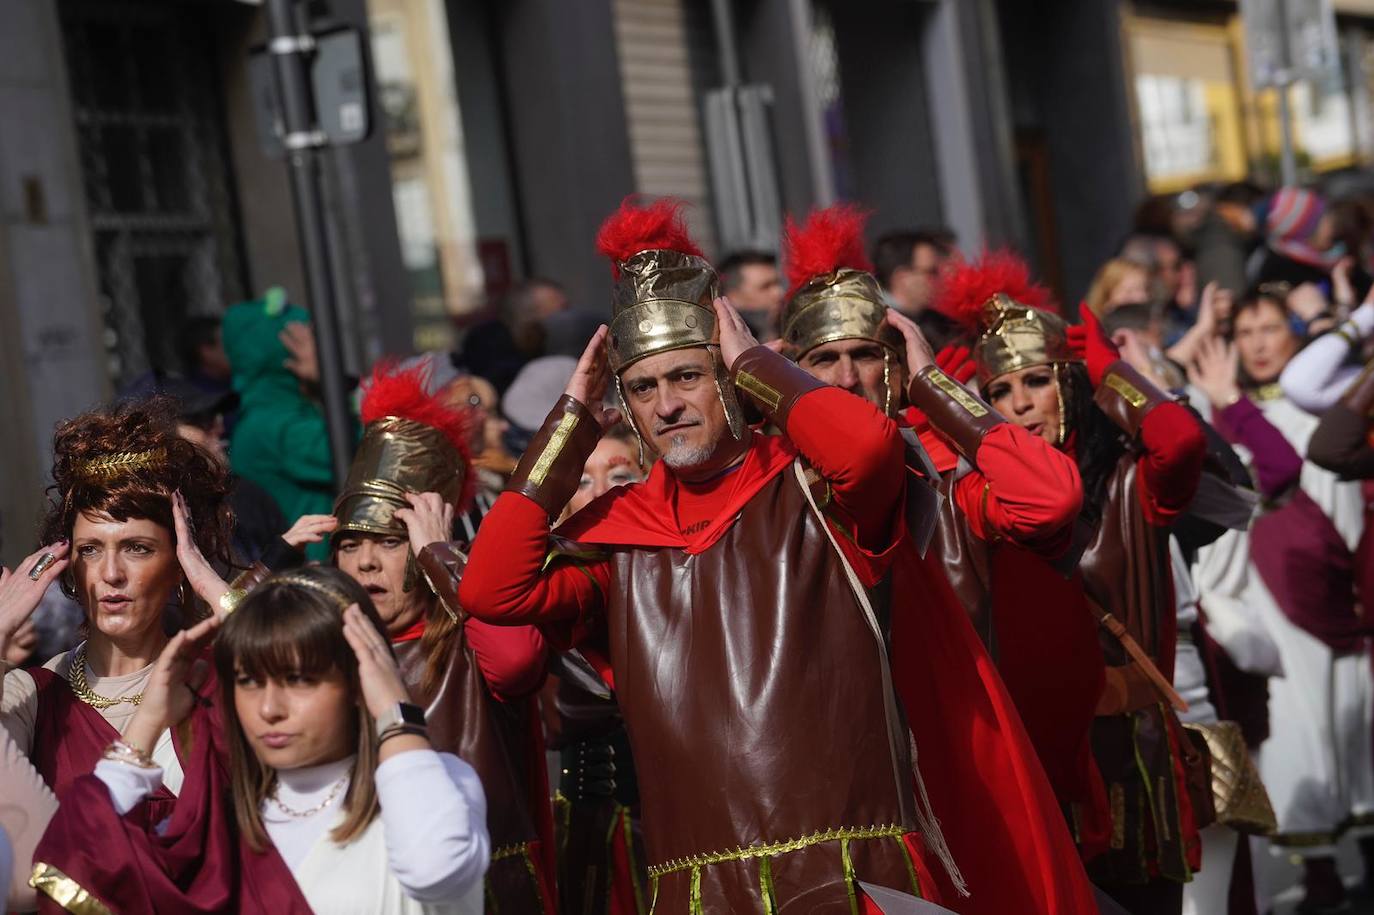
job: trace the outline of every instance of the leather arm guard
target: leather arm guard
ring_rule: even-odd
[[[596,418],[586,406],[568,395],[563,395],[531,442],[504,490],[521,493],[541,506],[551,518],[560,512],[575,493],[586,461],[600,440],[602,431]]]
[[[443,605],[448,614],[456,621],[461,621],[465,616],[458,602],[458,588],[467,563],[467,556],[452,543],[437,541],[424,547],[416,558],[416,562],[429,587]]]
[[[747,350],[736,359],[730,371],[731,381],[754,400],[769,420],[785,433],[787,419],[793,406],[803,395],[826,385],[788,359],[760,344]]]
[[[1096,391],[1094,398],[1096,405],[1120,428],[1133,440],[1139,435],[1141,425],[1146,415],[1162,403],[1171,402],[1171,398],[1123,360],[1118,360],[1109,367]]]
[[[971,463],[976,464],[976,454],[983,437],[992,429],[1007,421],[981,399],[935,365],[931,365],[917,373],[910,380],[907,391],[908,401],[924,413],[932,426],[952,444],[959,455]]]

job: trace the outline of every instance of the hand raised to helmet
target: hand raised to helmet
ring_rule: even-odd
[[[618,409],[601,407],[613,377],[609,365],[608,341],[609,331],[607,325],[601,325],[593,336],[579,359],[564,393],[586,407],[596,416],[603,430],[607,429],[619,422],[622,417]]]
[[[1092,385],[1096,387],[1101,383],[1111,365],[1120,360],[1121,356],[1117,346],[1108,338],[1097,317],[1086,304],[1081,304],[1079,311],[1082,324],[1069,326],[1067,333],[1068,341],[1075,354],[1085,362]]]
[[[406,493],[405,498],[411,507],[396,509],[394,517],[406,525],[412,552],[417,558],[424,548],[435,542],[448,542],[452,537],[454,518],[454,507],[445,502],[439,494],[432,492],[420,493]]]
[[[713,303],[717,324],[722,362],[727,370],[732,368],[736,359],[745,351],[760,344],[743,318],[730,303],[727,297],[722,296],[716,298]]]
[[[882,322],[900,333],[904,340],[906,362],[909,374],[913,376],[936,362],[932,348],[915,322],[895,309],[888,308]]]

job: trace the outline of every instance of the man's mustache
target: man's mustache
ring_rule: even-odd
[[[656,421],[653,430],[655,435],[661,434],[668,429],[676,427],[680,428],[701,425],[701,419],[688,419],[684,418],[675,420],[670,422]]]

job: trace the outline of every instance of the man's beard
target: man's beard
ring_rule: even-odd
[[[669,437],[667,446],[659,456],[672,469],[689,469],[699,466],[709,460],[715,452],[715,444],[688,445],[686,436],[682,434],[675,434]]]

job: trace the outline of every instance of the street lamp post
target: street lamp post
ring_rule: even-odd
[[[328,142],[317,124],[310,72],[310,59],[315,47],[314,37],[298,21],[295,0],[266,0],[265,6],[269,25],[268,50],[273,66],[284,131],[282,142],[286,150],[300,244],[304,255],[306,288],[316,345],[322,397],[336,486],[342,484],[347,475],[354,449],[347,390],[345,386],[335,294],[320,186],[320,150]]]

